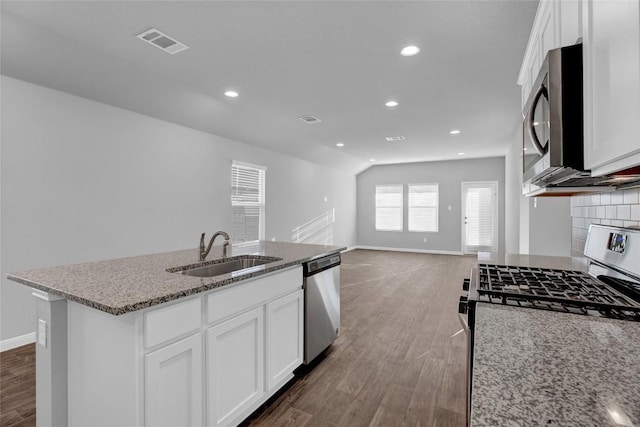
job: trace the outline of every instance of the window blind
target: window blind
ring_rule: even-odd
[[[408,230],[415,232],[438,232],[438,220],[439,188],[438,184],[408,184]]]
[[[232,231],[231,236],[233,240],[238,242],[247,241],[264,240],[265,190],[265,182],[266,168],[260,166],[247,164],[234,161],[232,165],[231,181],[232,183],[231,195],[232,209]]]
[[[403,231],[403,185],[381,185],[376,187],[375,206],[375,229],[379,231]]]

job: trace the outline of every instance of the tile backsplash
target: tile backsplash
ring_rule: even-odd
[[[588,229],[590,224],[598,224],[640,228],[640,188],[593,195],[572,196],[571,205],[572,229],[572,256],[582,256]]]

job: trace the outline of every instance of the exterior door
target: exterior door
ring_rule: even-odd
[[[463,252],[472,254],[481,251],[485,251],[498,252],[498,181],[489,181],[487,182],[462,182],[462,209],[463,219],[462,224]]]

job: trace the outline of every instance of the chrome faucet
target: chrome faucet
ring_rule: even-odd
[[[229,242],[230,237],[226,232],[222,231],[217,231],[212,237],[205,251],[204,239],[205,241],[205,233],[202,233],[200,241],[199,253],[200,257],[200,261],[204,261],[211,249],[216,237],[220,235],[224,237],[225,240],[223,244],[223,257],[227,257],[227,249]]]

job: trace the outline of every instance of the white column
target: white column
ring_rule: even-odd
[[[37,426],[68,426],[68,406],[67,397],[68,393],[67,380],[67,304],[66,299],[38,290],[33,289],[32,294],[36,299],[36,418]]]

